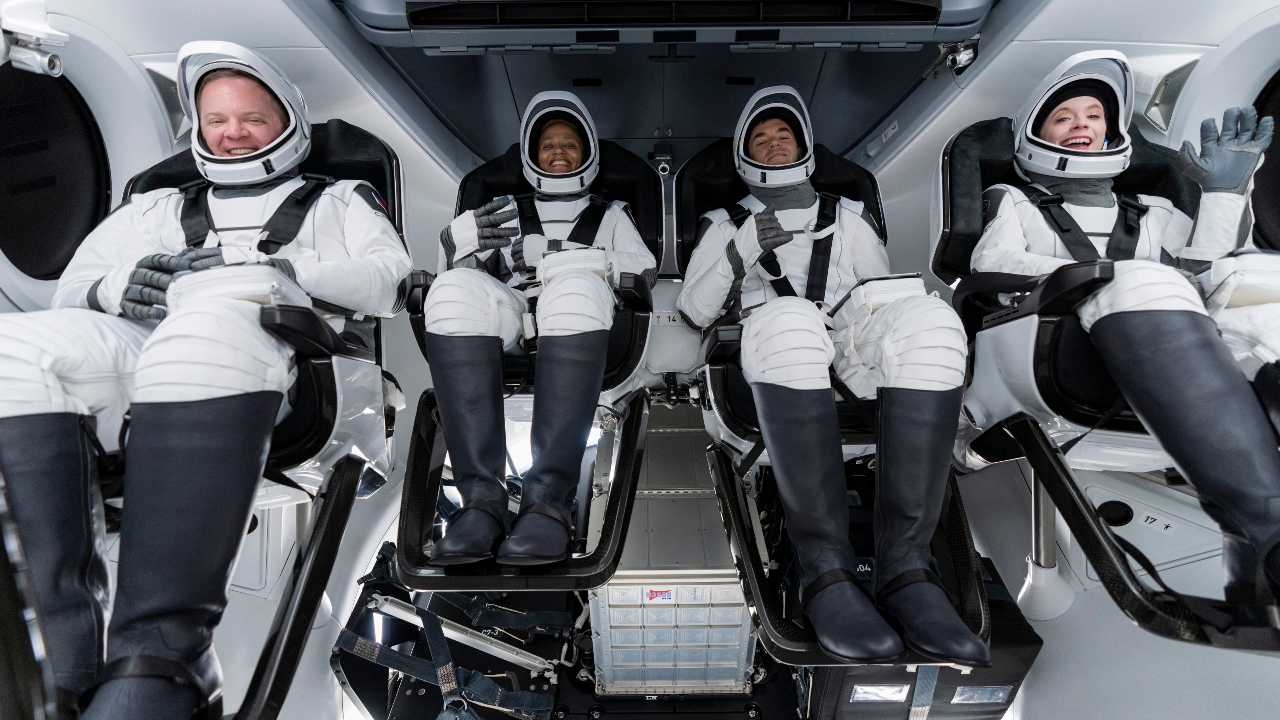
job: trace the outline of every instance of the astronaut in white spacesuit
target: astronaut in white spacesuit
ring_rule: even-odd
[[[310,127],[302,94],[273,64],[243,47],[217,41],[184,45],[178,56],[180,101],[193,126],[192,153],[206,184],[134,194],[84,240],[60,279],[50,311],[0,315],[0,465],[29,561],[61,704],[73,708],[77,695],[94,690],[86,718],[178,718],[201,714],[220,717],[221,675],[211,638],[226,603],[225,590],[266,459],[272,431],[295,373],[292,349],[259,327],[261,298],[286,285],[305,303],[309,297],[359,313],[388,316],[397,310],[399,284],[412,262],[368,184],[300,176],[296,170],[310,149]],[[95,540],[95,515],[100,515],[95,450],[113,450],[127,408],[128,432],[118,583],[109,632],[104,624],[108,574]],[[189,291],[177,302],[174,291],[189,280]]]
[[[1069,263],[1107,258],[1114,260],[1115,278],[1080,304],[1077,314],[1127,401],[1197,489],[1207,512],[1222,526],[1228,573],[1227,596],[1251,599],[1261,557],[1272,591],[1280,590],[1280,466],[1276,436],[1249,383],[1280,356],[1280,289],[1252,288],[1253,304],[1238,285],[1249,274],[1229,272],[1227,282],[1208,284],[1210,264],[1276,260],[1253,252],[1249,198],[1253,176],[1274,133],[1271,117],[1259,122],[1253,108],[1227,110],[1220,134],[1212,118],[1202,124],[1200,152],[1184,144],[1182,167],[1204,190],[1194,222],[1161,196],[1114,194],[1111,180],[1128,166],[1132,150],[1128,130],[1133,104],[1133,77],[1125,56],[1113,50],[1072,55],[1047,77],[1015,119],[1014,156],[1026,185],[996,185],[984,191],[985,230],[970,259],[973,270],[1039,276]],[[1199,291],[1188,275],[1201,279]]]
[[[701,220],[698,240],[677,305],[688,323],[703,329],[740,307],[743,320],[741,363],[757,405],[765,446],[776,474],[790,538],[799,558],[804,608],[824,652],[843,661],[885,661],[903,653],[903,643],[926,656],[969,665],[989,664],[989,649],[963,624],[931,569],[930,541],[940,516],[965,376],[967,345],[960,319],[945,301],[927,294],[918,277],[865,281],[890,275],[888,256],[860,202],[815,192],[809,180],[815,168],[813,128],[801,97],[791,86],[774,86],[755,93],[742,113],[733,136],[736,168],[751,190],[735,209],[708,212]],[[831,364],[842,383],[859,397],[880,399],[876,517],[875,605],[854,583],[845,475],[830,372]],[[877,605],[902,630],[900,637],[877,609]]]
[[[603,201],[589,192],[601,165],[594,121],[581,101],[569,92],[542,92],[530,100],[521,124],[521,156],[525,177],[536,192],[511,208],[509,198],[500,198],[454,219],[441,235],[446,270],[433,281],[424,304],[426,346],[454,478],[465,503],[430,554],[433,565],[470,564],[494,558],[508,565],[540,565],[566,559],[572,536],[571,506],[579,480],[580,466],[601,388],[615,304],[614,287],[621,272],[642,275],[651,285],[656,265],[624,203]],[[533,419],[531,433],[532,465],[523,479],[520,514],[508,528],[502,389],[502,353],[516,351],[529,332],[526,322],[534,296],[537,342]]]

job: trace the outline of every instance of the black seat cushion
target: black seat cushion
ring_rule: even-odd
[[[974,123],[956,135],[944,151],[942,162],[943,192],[943,229],[933,257],[932,268],[937,276],[948,283],[970,275],[970,258],[984,230],[983,191],[994,184],[1024,184],[1014,165],[1012,123],[1007,117]],[[1043,317],[1035,346],[1035,370],[1038,389],[1050,408],[1072,422],[1091,427],[1106,417],[1106,429],[1140,432],[1144,429],[1126,404],[1116,408],[1120,395],[1090,339],[1074,316]],[[1129,128],[1134,147],[1130,167],[1114,180],[1115,191],[1167,197],[1183,212],[1193,217],[1198,207],[1200,189],[1190,178],[1178,171],[1177,152],[1146,140],[1136,126]],[[993,298],[972,300],[973,304],[996,311],[1001,306]]]
[[[942,161],[943,195],[943,217],[942,232],[933,256],[932,269],[947,284],[970,273],[970,258],[984,230],[982,196],[985,189],[1000,183],[1018,185],[1026,183],[1017,173],[1013,155],[1013,135],[1010,118],[997,118],[972,124],[956,135],[944,150]],[[1193,218],[1198,208],[1200,190],[1193,180],[1178,170],[1177,151],[1147,141],[1135,125],[1130,127],[1133,149],[1130,166],[1113,181],[1116,193],[1137,193],[1168,198],[1176,207]]]
[[[675,193],[679,201],[677,209],[677,234],[678,262],[682,273],[686,268],[698,241],[697,232],[699,219],[703,213],[735,204],[750,192],[735,170],[731,138],[721,138],[706,146],[682,165],[675,178]],[[877,183],[871,172],[819,145],[815,146],[815,171],[810,180],[815,189],[862,202],[873,219],[881,239],[885,239],[883,210]]]
[[[386,204],[387,214],[403,241],[399,163],[394,151],[374,135],[345,121],[333,119],[325,123],[312,125],[312,145],[307,157],[299,166],[302,172],[328,176],[343,180],[362,180],[370,183]],[[298,378],[290,393],[291,412],[276,428],[273,434],[269,466],[287,468],[312,457],[322,449],[336,421],[336,383],[330,361],[298,358]],[[201,178],[190,151],[181,151],[133,176],[125,186],[125,196],[183,185]],[[378,320],[366,320],[351,329],[373,337],[375,357],[380,357],[380,325]]]
[[[600,171],[590,187],[590,192],[607,200],[626,202],[643,240],[661,266],[663,226],[663,213],[661,180],[657,173],[647,162],[614,142],[600,139]],[[474,209],[499,196],[529,194],[534,191],[523,175],[519,143],[512,145],[505,153],[479,166],[465,175],[459,185],[455,215]]]
[[[735,204],[750,192],[735,170],[731,138],[720,138],[699,151],[680,168],[676,176],[678,261],[682,272],[686,269],[698,240],[699,219],[703,213]],[[821,144],[814,147],[816,165],[810,181],[816,190],[863,202],[882,241],[886,238],[882,203],[874,176],[864,168],[834,153]],[[704,346],[705,359],[714,364],[723,364],[728,372],[713,375],[713,382],[723,383],[714,392],[718,412],[729,415],[728,423],[738,431],[753,435],[758,434],[759,422],[750,387],[741,372],[735,334],[733,346],[726,351],[716,351],[722,345],[710,333]],[[847,442],[872,435],[875,429],[876,404],[874,400],[838,401],[837,410],[842,432]],[[727,326],[710,332],[730,330]]]
[[[590,188],[592,193],[607,200],[625,202],[644,242],[660,266],[662,250],[662,183],[655,170],[641,158],[611,141],[600,140],[600,171]],[[486,162],[465,175],[459,185],[455,214],[474,209],[498,196],[530,194],[534,191],[524,177],[519,143],[512,145],[504,154]],[[649,323],[649,315],[620,307],[616,312],[611,330],[604,385],[606,389],[615,386],[631,374],[642,356]],[[504,358],[504,384],[510,389],[519,389],[534,384],[534,364],[532,356],[508,353]]]

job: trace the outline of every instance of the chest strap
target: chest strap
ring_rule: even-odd
[[[1058,235],[1075,261],[1080,262],[1095,261],[1101,258],[1096,248],[1063,205],[1062,195],[1051,194],[1032,186],[1026,186],[1023,191],[1042,214],[1052,230]],[[1116,221],[1107,243],[1106,253],[1109,260],[1130,260],[1135,257],[1141,226],[1141,219],[1150,208],[1138,200],[1136,195],[1119,193]]]
[[[286,197],[263,226],[261,236],[256,249],[267,255],[272,255],[295,240],[308,213],[325,189],[336,182],[334,178],[318,175],[302,174],[303,183]],[[211,216],[208,201],[208,193],[213,185],[204,179],[180,187],[183,197],[181,209],[181,222],[187,247],[202,247],[210,231],[216,229]]]
[[[804,298],[815,303],[824,302],[834,238],[832,234],[815,240],[812,247]],[[798,294],[781,268],[775,253],[771,250],[762,254],[758,262],[770,276],[769,283],[779,297],[794,297]],[[820,193],[817,219],[813,232],[821,232],[834,224],[839,203],[839,197],[829,193]],[[725,209],[736,228],[740,228],[752,212],[739,203]]]
[[[611,203],[606,199],[590,194],[588,205],[578,216],[566,240],[547,239],[547,251],[556,251],[564,249],[564,243],[574,243],[584,247],[590,247],[594,245],[605,215]],[[515,196],[517,211],[522,234],[512,243],[511,250],[514,271],[520,272],[528,269],[523,250],[524,237],[528,235],[545,235],[532,193]]]

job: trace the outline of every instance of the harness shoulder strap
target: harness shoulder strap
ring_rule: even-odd
[[[1075,220],[1062,206],[1063,200],[1062,195],[1050,194],[1033,186],[1028,185],[1021,188],[1031,201],[1040,211],[1050,226],[1062,241],[1074,260],[1081,262],[1095,261],[1100,259],[1098,252]]]
[[[600,228],[611,203],[603,198],[591,194],[589,204],[580,214],[566,239],[569,242],[588,247],[594,245]]]
[[[514,195],[521,233],[514,241],[510,247],[513,265],[512,270],[519,273],[527,270],[523,249],[525,235],[543,235],[543,228],[536,207],[533,194]],[[501,253],[493,253],[493,256],[497,256]]]
[[[1107,258],[1114,260],[1128,260],[1134,258],[1141,228],[1141,219],[1150,208],[1139,201],[1136,195],[1130,194],[1118,195],[1118,208],[1116,220],[1107,247]]]
[[[767,273],[769,277],[769,283],[779,297],[792,297],[798,295],[781,269],[778,261],[773,251],[767,251],[760,256],[758,263]],[[751,210],[739,203],[723,208],[736,228],[740,228],[752,214]]]
[[[263,227],[263,234],[256,249],[270,256],[295,239],[307,214],[325,189],[337,181],[331,177],[305,174],[303,184],[294,190],[279,206]],[[181,209],[181,222],[187,247],[200,247],[204,245],[210,230],[214,228],[207,197],[211,184],[206,180],[202,179],[180,186],[183,197]]]
[[[199,247],[204,244],[212,225],[209,215],[207,200],[207,190],[210,186],[209,181],[202,179],[185,184],[179,188],[183,198],[181,208],[180,220],[184,234],[186,247]]]
[[[284,200],[264,226],[263,233],[257,247],[258,251],[271,256],[296,238],[308,213],[325,189],[337,181],[332,177],[304,174],[302,185],[297,188]]]
[[[806,284],[805,296],[810,302],[819,303],[824,301],[828,274],[832,252],[834,233],[814,241],[812,249]],[[829,193],[820,193],[818,212],[814,232],[821,232],[834,224],[839,206],[839,197]]]

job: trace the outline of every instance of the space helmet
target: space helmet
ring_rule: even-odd
[[[305,101],[300,91],[277,66],[248,48],[225,41],[197,41],[185,44],[179,51],[177,76],[179,97],[183,111],[192,126],[191,148],[199,172],[209,181],[218,185],[252,185],[270,180],[292,170],[306,158],[311,144],[311,130]],[[235,70],[255,78],[273,94],[287,115],[284,129],[276,139],[253,154],[231,157],[217,156],[209,149],[201,135],[196,102],[202,79],[209,73],[224,69]]]
[[[1126,57],[1118,51],[1102,50],[1078,53],[1066,59],[1041,82],[1014,119],[1014,153],[1017,166],[1022,171],[1063,178],[1107,178],[1116,176],[1128,167],[1133,149],[1128,131],[1133,110],[1134,96],[1133,74]],[[1051,143],[1037,136],[1040,126],[1057,105],[1068,99],[1085,95],[1097,97],[1103,105],[1107,124],[1106,143],[1101,151],[1075,150]]]
[[[521,157],[524,176],[537,192],[554,195],[572,194],[585,191],[599,173],[599,146],[594,121],[582,101],[574,93],[563,91],[545,91],[534,96],[526,107],[521,124]],[[580,166],[572,172],[556,174],[543,171],[537,164],[538,141],[544,128],[552,122],[566,122],[577,131],[583,141],[583,158]]]
[[[799,93],[792,86],[779,85],[763,88],[751,96],[739,117],[734,134],[735,167],[739,175],[748,185],[756,187],[780,187],[792,185],[806,180],[813,174],[816,163],[814,154],[812,124],[805,104]],[[752,160],[748,153],[749,131],[760,122],[773,118],[781,119],[789,125],[798,144],[798,158],[796,162],[784,166],[766,165]]]

